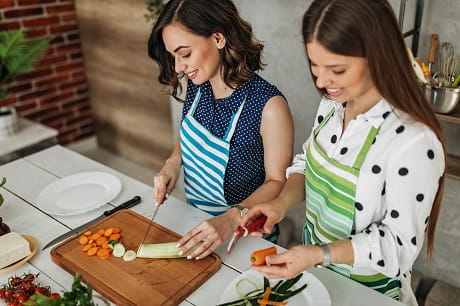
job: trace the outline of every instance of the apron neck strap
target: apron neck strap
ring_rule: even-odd
[[[369,150],[372,145],[375,138],[379,131],[380,127],[376,127],[372,126],[355,160],[352,167],[356,169],[360,169]],[[334,113],[335,109],[333,108],[326,116],[320,124],[314,129],[313,134],[315,138],[321,129],[327,122]]]
[[[195,111],[201,96],[201,88],[199,87],[196,95],[195,96],[194,100],[190,109],[188,113],[192,115],[192,117]]]
[[[316,137],[320,130],[327,122],[333,114],[334,114],[335,110],[333,107],[328,114],[326,116],[318,125],[313,131],[314,137]]]
[[[229,126],[225,135],[224,134],[224,139],[229,142],[231,140],[236,129],[237,123],[243,109],[248,96],[249,96],[249,92],[248,92],[245,97],[238,110],[235,114],[232,115]]]

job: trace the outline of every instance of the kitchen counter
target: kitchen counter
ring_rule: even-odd
[[[153,191],[151,187],[123,174],[61,146],[57,145],[50,148],[0,166],[0,176],[7,177],[7,182],[1,191],[5,199],[5,203],[0,209],[0,214],[5,222],[16,232],[33,236],[38,240],[40,248],[36,255],[28,262],[16,269],[0,275],[0,284],[5,284],[11,275],[20,275],[25,272],[36,273],[40,272],[39,280],[42,285],[49,286],[54,293],[70,290],[73,276],[52,262],[50,255],[51,246],[42,252],[41,248],[55,237],[99,216],[103,212],[137,195],[142,196],[142,202],[130,209],[150,219],[153,213]],[[97,209],[83,214],[62,217],[47,214],[36,207],[36,200],[42,189],[59,178],[84,171],[101,171],[113,174],[122,181],[122,189],[119,195],[111,202]],[[270,247],[272,243],[260,238],[249,237],[240,240],[230,255],[226,253],[226,243],[216,250],[222,261],[221,269],[184,300],[180,305],[217,305],[221,294],[229,282],[248,269],[250,265],[249,257],[253,250]],[[327,269],[311,267],[308,271],[321,281],[329,291],[332,305],[349,306],[367,305],[380,306],[402,305],[402,304]],[[210,216],[205,213],[171,196],[156,215],[155,222],[181,235]]]

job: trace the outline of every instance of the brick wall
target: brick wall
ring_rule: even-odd
[[[0,105],[6,105],[15,107],[19,115],[59,130],[58,140],[60,144],[65,144],[93,135],[93,122],[90,105],[78,23],[75,8],[75,0],[0,0],[0,31],[24,27],[27,37],[34,38],[53,37],[49,48],[44,57],[33,72],[17,76],[10,84],[9,96],[5,100],[0,101]]]

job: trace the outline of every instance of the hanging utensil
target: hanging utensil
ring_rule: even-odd
[[[438,45],[438,41],[439,37],[438,34],[432,34],[431,38],[429,51],[428,66],[429,71],[432,72],[433,67],[432,66],[435,62],[436,61],[436,57]]]
[[[441,77],[444,84],[444,86],[449,87],[451,83],[452,82],[451,77],[455,72],[450,69],[456,68],[454,67],[450,67],[452,66],[454,62],[454,58],[455,54],[453,45],[451,43],[445,42],[441,45],[441,57],[442,63],[440,71],[441,73]]]

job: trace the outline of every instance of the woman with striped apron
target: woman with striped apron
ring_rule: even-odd
[[[213,216],[203,221],[188,232],[177,243],[183,252],[194,249],[187,258],[200,259],[207,256],[231,237],[242,217],[254,203],[274,198],[281,189],[285,180],[285,169],[289,166],[293,145],[293,120],[284,96],[276,87],[261,77],[257,73],[263,66],[261,59],[263,44],[254,38],[251,25],[239,15],[237,7],[232,1],[210,0],[169,0],[153,27],[149,40],[149,55],[159,66],[159,82],[167,86],[172,96],[179,100],[178,95],[186,84],[185,100],[182,110],[182,122],[179,139],[175,143],[173,150],[158,173],[154,176],[154,198],[157,205],[162,205],[174,189],[183,167],[184,171],[186,199],[189,203]],[[193,248],[199,241],[204,242],[197,248]],[[179,81],[184,76],[187,82]]]
[[[315,124],[310,137],[303,146],[303,153],[296,155],[291,166],[287,170],[287,181],[276,199],[253,206],[240,224],[244,225],[263,214],[267,217],[263,232],[268,232],[273,224],[282,221],[289,209],[306,200],[306,223],[302,231],[304,244],[295,246],[283,253],[266,257],[267,266],[252,267],[268,278],[291,278],[311,267],[321,265],[408,305],[418,305],[411,284],[411,270],[426,237],[428,256],[433,249],[434,233],[440,209],[445,168],[445,153],[441,128],[432,109],[416,79],[399,26],[391,6],[386,0],[313,0],[302,19],[302,35],[314,83],[322,98],[318,108]]]
[[[328,121],[334,113],[334,107],[313,131],[306,153],[305,181],[306,199],[306,223],[304,227],[303,244],[326,244],[345,239],[350,236],[353,228],[355,215],[355,200],[356,188],[361,166],[378,132],[378,128],[372,127],[352,166],[343,165],[327,156],[316,142],[316,137],[321,129]],[[382,293],[394,299],[399,299],[399,288],[397,279],[386,276],[371,269],[355,271],[351,265],[345,264],[330,264],[328,268],[357,281]]]

